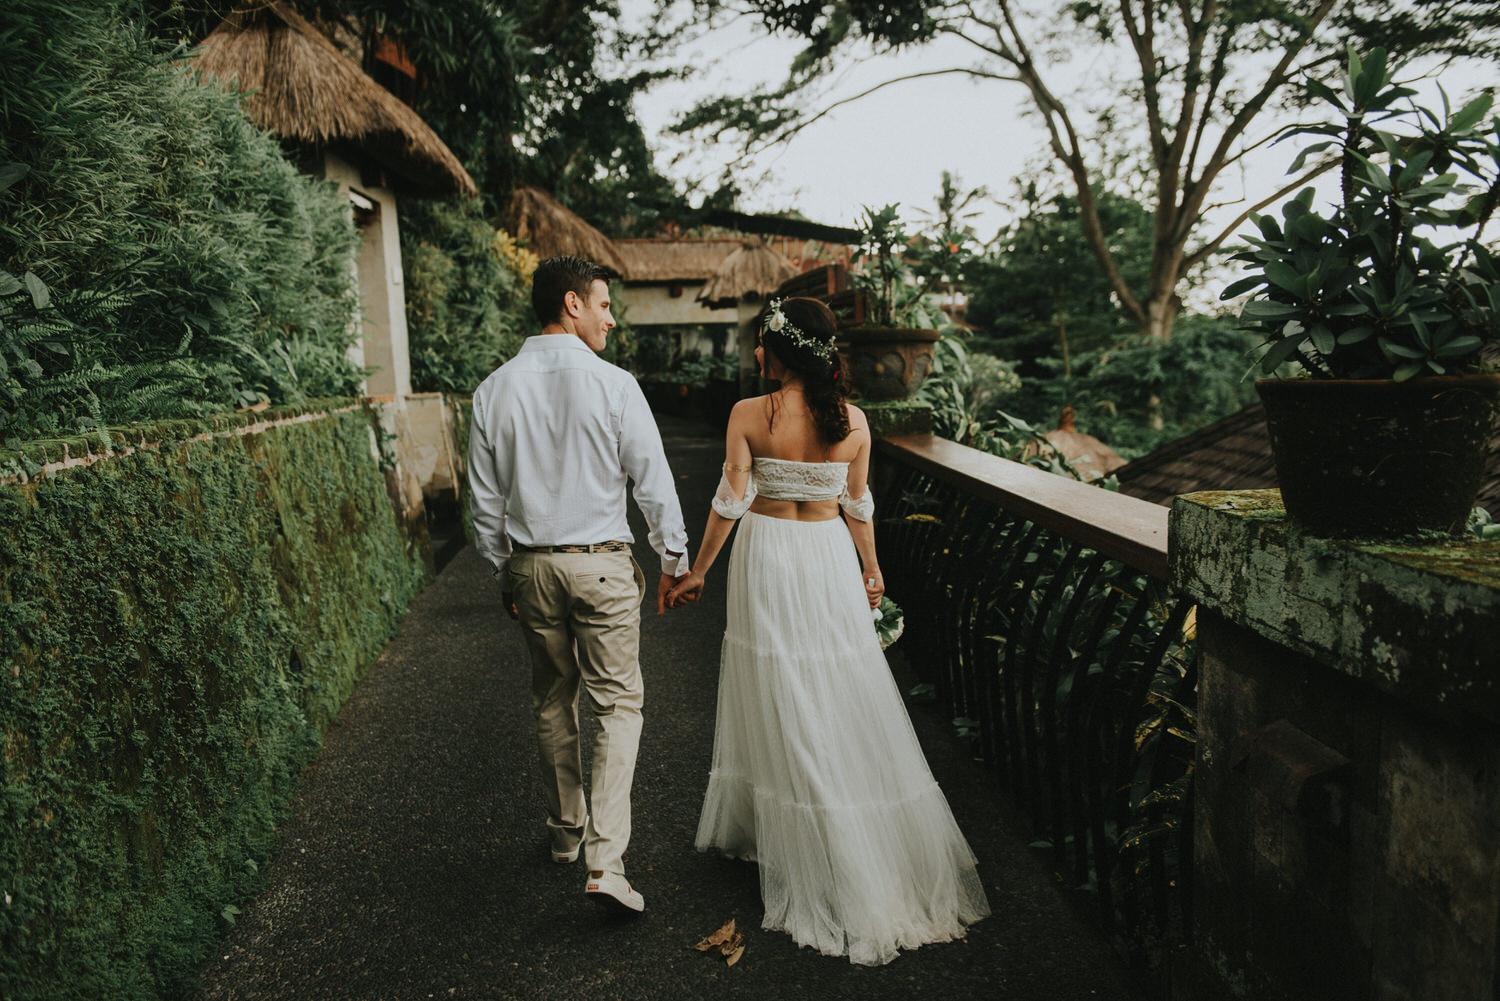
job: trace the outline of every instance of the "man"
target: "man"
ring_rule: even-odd
[[[584,891],[594,900],[620,910],[640,912],[645,900],[625,879],[623,857],[630,834],[630,795],[640,733],[643,687],[638,657],[642,571],[630,554],[625,491],[629,479],[663,569],[657,587],[658,615],[673,582],[688,572],[686,531],[657,427],[641,389],[631,375],[597,357],[615,323],[610,311],[608,271],[574,256],[543,260],[533,278],[532,306],[544,329],[480,385],[473,398],[469,468],[476,547],[497,569],[504,606],[526,633],[533,669],[533,702],[547,804],[552,860],[569,864],[585,851],[589,873]],[[600,724],[593,752],[591,810],[582,791],[578,707],[581,680]]]

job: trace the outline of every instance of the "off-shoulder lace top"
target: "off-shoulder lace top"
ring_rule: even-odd
[[[714,510],[723,517],[734,520],[744,515],[757,495],[779,500],[810,501],[837,499],[841,507],[848,516],[861,521],[870,521],[873,516],[873,499],[868,487],[863,497],[856,500],[850,497],[847,490],[848,463],[822,462],[809,462],[762,457],[754,457],[744,497],[737,497],[727,480],[727,476],[722,476],[712,504]]]

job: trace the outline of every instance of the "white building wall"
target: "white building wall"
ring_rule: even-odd
[[[336,182],[353,207],[360,207],[355,216],[366,221],[360,228],[361,242],[357,264],[362,309],[360,363],[375,368],[363,388],[366,395],[399,399],[411,394],[411,373],[395,192],[363,183],[358,167],[329,152],[324,157],[324,178]]]

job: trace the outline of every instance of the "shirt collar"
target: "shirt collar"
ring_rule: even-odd
[[[593,354],[592,350],[575,334],[536,334],[528,337],[520,350],[527,352],[559,350],[580,350]]]

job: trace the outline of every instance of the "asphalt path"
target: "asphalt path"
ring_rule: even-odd
[[[529,703],[529,669],[519,628],[505,616],[487,566],[470,547],[460,550],[412,605],[394,639],[330,727],[321,756],[303,779],[262,893],[242,914],[201,972],[201,1001],[496,999],[807,999],[1012,998],[1032,1001],[1135,998],[1128,975],[1040,862],[997,786],[929,705],[909,707],[930,762],[978,858],[994,914],[970,928],[966,939],[912,950],[885,967],[863,968],[798,947],[784,933],[764,931],[755,866],[694,851],[693,842],[711,754],[719,645],[724,623],[722,558],[700,604],[660,617],[643,609],[641,650],[646,686],[645,724],[633,795],[634,830],[627,858],[630,879],[647,899],[644,915],[617,917],[584,897],[585,864],[559,865],[549,860]],[[722,441],[714,432],[684,420],[660,420],[692,538],[699,538],[722,463]],[[734,918],[746,949],[737,964],[689,948]],[[634,511],[637,556],[654,587],[656,565]],[[891,657],[904,691],[915,682],[899,655]],[[585,745],[594,723],[585,711]]]

